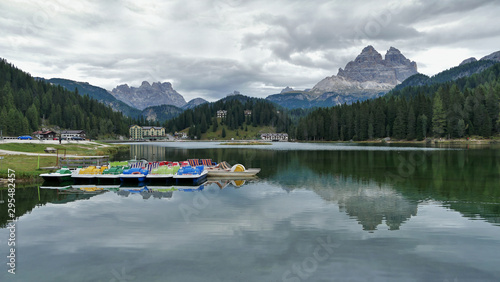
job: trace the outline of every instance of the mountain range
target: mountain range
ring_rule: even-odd
[[[500,50],[489,55],[482,57],[479,61],[475,58],[466,59],[458,66],[442,72],[431,77],[418,73],[416,63],[406,58],[398,49],[391,47],[386,53],[384,58],[371,46],[366,46],[355,59],[347,64],[344,69],[340,68],[337,75],[324,78],[311,89],[301,91],[287,87],[278,94],[270,95],[266,99],[287,108],[302,108],[325,107],[371,99],[384,95],[394,89],[400,89],[407,86],[413,86],[426,85],[459,79],[482,71],[500,61]]]
[[[383,95],[412,75],[417,74],[417,63],[408,59],[397,49],[392,47],[387,51],[384,58],[371,46],[366,46],[354,61],[348,62],[344,69],[340,68],[337,75],[333,75],[325,78],[317,83],[312,89],[303,91],[285,91],[291,88],[285,88],[280,94],[270,95],[267,99],[288,108],[302,108],[332,106],[335,105],[374,98]]]
[[[172,105],[180,108],[187,104],[183,96],[173,89],[172,84],[168,82],[163,83],[159,82],[155,82],[151,85],[148,81],[143,81],[140,87],[130,87],[126,84],[120,85],[113,89],[110,93],[112,95],[117,99],[122,101],[135,108],[142,110],[150,106],[154,106],[166,104],[167,105]]]
[[[37,78],[37,79],[46,81],[54,85],[59,85],[71,91],[77,90],[78,94],[82,95],[86,95],[111,107],[113,110],[122,112],[124,115],[135,118],[143,116],[148,120],[155,121],[162,121],[177,116],[185,110],[190,109],[207,102],[205,99],[199,98],[193,99],[186,103],[185,98],[172,88],[171,83],[167,83],[156,82],[151,85],[149,82],[143,82],[141,86],[137,88],[126,85],[120,85],[110,91],[100,87],[92,85],[87,82],[79,82],[71,80],[59,78],[53,78],[49,79]]]
[[[289,87],[284,88],[281,93],[268,96],[266,100],[290,109],[299,108],[328,107],[345,103],[350,104],[356,101],[361,101],[382,96],[394,89],[396,90],[408,86],[426,85],[454,80],[480,72],[500,61],[500,51],[491,54],[483,57],[479,60],[472,58],[465,59],[459,66],[450,69],[431,77],[418,73],[417,64],[404,56],[398,49],[391,47],[386,52],[384,57],[371,46],[366,46],[354,60],[347,63],[345,67],[339,69],[337,74],[325,78],[314,85],[311,89],[301,90],[295,90]],[[208,102],[200,97],[186,102],[183,96],[175,90],[170,82],[155,82],[151,84],[145,80],[139,87],[128,86],[127,84],[119,85],[110,91],[84,82],[79,82],[58,78],[53,78],[46,81],[56,85],[60,85],[69,90],[78,90],[79,95],[87,95],[110,106],[116,111],[122,111],[126,116],[135,117],[144,116],[147,120],[162,121],[176,116],[186,110]]]

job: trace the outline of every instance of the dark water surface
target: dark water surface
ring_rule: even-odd
[[[16,275],[7,272],[8,238],[7,190],[0,190],[0,263],[0,281],[500,281],[500,148],[426,148],[341,144],[304,144],[282,143],[269,146],[222,146],[217,143],[178,143],[132,144],[130,154],[116,157],[121,159],[144,158],[151,160],[184,160],[190,158],[208,158],[262,168],[258,179],[244,182],[221,180],[203,185],[199,191],[176,191],[162,186],[160,191],[140,194],[114,188],[100,190],[71,188],[67,189],[20,188],[16,190]]]

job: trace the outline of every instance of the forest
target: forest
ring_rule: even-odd
[[[203,104],[193,109],[186,110],[177,117],[166,122],[165,124],[166,132],[174,132],[189,128],[188,135],[190,138],[198,137],[209,130],[216,131],[220,124],[226,125],[229,130],[243,129],[248,126],[272,126],[276,128],[276,132],[287,132],[292,122],[285,111],[279,109],[273,104],[262,99],[252,98],[241,95],[230,96],[216,102]],[[228,115],[220,120],[216,117],[218,110],[226,110]],[[251,115],[245,117],[244,110],[251,110]]]
[[[290,135],[299,140],[345,141],[349,140],[360,141],[389,137],[400,140],[422,140],[428,137],[443,138],[459,138],[473,136],[489,138],[500,133],[500,64],[496,64],[480,73],[448,82],[417,86],[409,86],[395,90],[380,98],[327,108],[319,108],[299,120],[297,126],[291,130]]]
[[[75,92],[67,90],[60,86],[55,86],[44,81],[35,79],[30,75],[18,69],[2,58],[0,64],[0,126],[3,136],[10,136],[29,135],[34,131],[40,130],[42,126],[54,128],[58,127],[62,129],[84,129],[89,138],[106,137],[115,134],[128,135],[128,127],[135,121],[126,117],[120,112],[115,112],[109,107],[87,96],[82,96]]]

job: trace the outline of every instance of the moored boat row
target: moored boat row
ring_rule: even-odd
[[[111,162],[107,165],[99,166],[92,166],[74,169],[63,168],[53,173],[45,173],[40,175],[45,181],[52,182],[57,182],[72,181],[77,184],[89,184],[96,183],[100,184],[133,183],[141,183],[145,182],[161,184],[191,184],[196,185],[207,179],[207,177],[248,177],[255,176],[261,169],[246,169],[243,165],[239,164],[231,166],[226,162],[222,162],[218,164],[209,159],[191,159],[187,161],[178,162],[164,161],[160,162],[134,161]]]

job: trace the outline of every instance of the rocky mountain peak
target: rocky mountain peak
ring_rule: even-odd
[[[172,88],[172,84],[168,82],[163,83],[159,82],[155,82],[151,85],[148,81],[143,81],[140,87],[130,87],[126,84],[118,86],[111,91],[111,94],[116,98],[131,106],[142,110],[148,107],[166,104],[167,105],[173,105],[179,107],[183,107],[186,103],[185,98]]]
[[[356,58],[354,62],[361,64],[365,64],[376,63],[382,61],[382,57],[381,54],[376,51],[373,47],[374,46],[368,45],[370,46],[365,47],[362,51]],[[347,70],[347,65],[346,68]]]
[[[391,47],[387,52],[383,60],[382,57],[372,46],[366,46],[356,58],[355,60],[348,63],[344,69],[340,68],[337,76],[345,79],[349,81],[354,81],[363,83],[371,81],[377,83],[389,84],[394,86],[401,82],[410,76],[417,73],[417,67],[416,63],[411,61],[404,56],[398,49]]]
[[[496,51],[498,52],[495,52],[480,59],[481,60],[490,60],[500,62],[500,51]]]
[[[282,90],[280,93],[285,93],[294,91],[294,89],[290,87],[286,86],[288,87],[286,87],[283,89]]]
[[[478,60],[474,57],[472,57],[467,59],[466,59],[462,61],[459,65],[459,66],[470,63],[475,62]]]
[[[183,106],[183,109],[191,109],[199,105],[209,102],[202,98],[195,98],[191,100],[187,103],[187,104]]]

